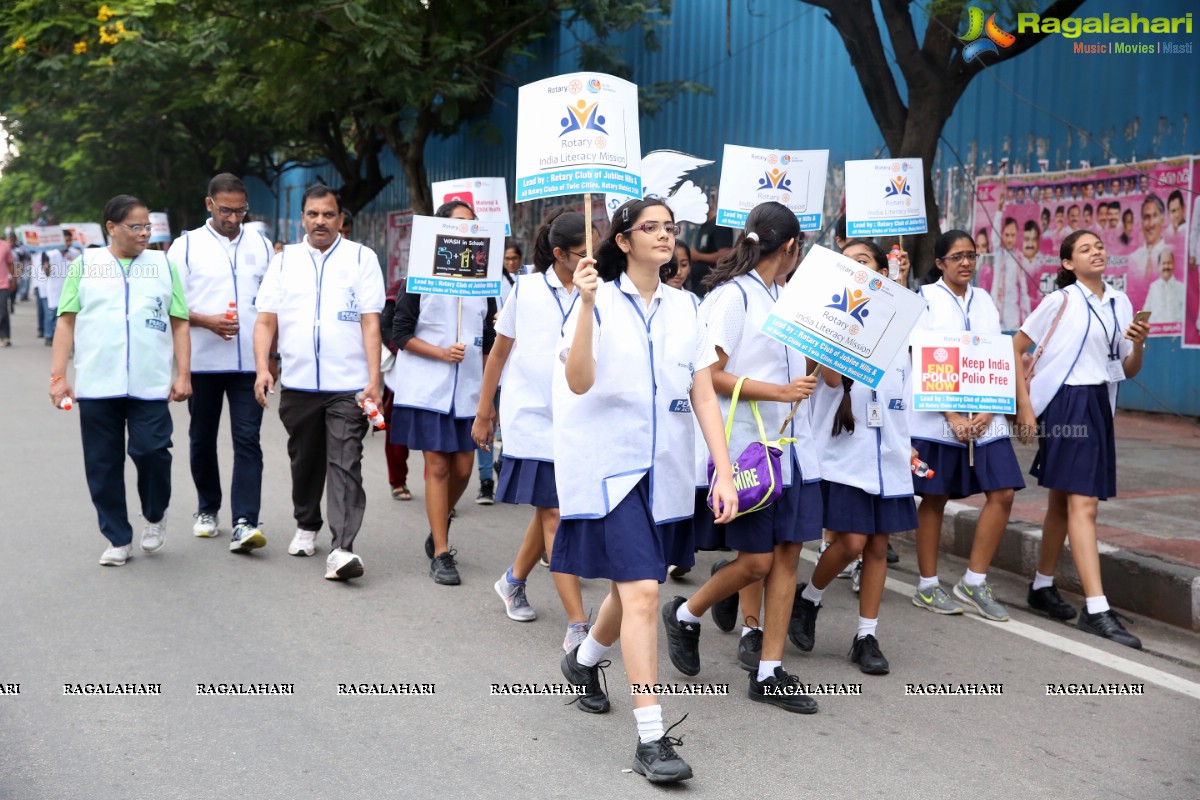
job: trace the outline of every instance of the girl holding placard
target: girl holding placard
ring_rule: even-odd
[[[875,635],[886,575],[888,534],[915,529],[917,523],[910,462],[912,453],[905,403],[910,394],[911,366],[908,350],[902,348],[875,390],[825,369],[813,397],[812,429],[821,465],[825,528],[834,533],[834,542],[822,552],[808,584],[800,584],[788,636],[801,650],[812,650],[815,638],[815,623],[824,590],[843,568],[862,555],[863,562],[859,601],[858,627],[849,656],[865,674],[888,674],[889,666]],[[885,276],[889,272],[886,255],[872,240],[852,239],[846,243],[841,254]]]
[[[1108,252],[1099,236],[1083,229],[1066,236],[1060,248],[1059,290],[1045,298],[1013,338],[1018,367],[1017,392],[1018,421],[1024,439],[1036,427],[1040,429],[1039,448],[1029,473],[1050,490],[1037,571],[1028,596],[1029,606],[1060,620],[1072,619],[1077,611],[1061,599],[1053,584],[1053,575],[1066,538],[1070,539],[1072,556],[1087,601],[1076,625],[1079,629],[1140,650],[1141,641],[1126,630],[1108,604],[1102,586],[1096,530],[1097,503],[1116,494],[1116,457],[1113,424],[1119,382],[1140,372],[1149,322],[1134,320],[1132,306],[1126,294],[1103,281]],[[1037,343],[1034,375],[1026,386],[1019,357]]]
[[[984,493],[987,499],[978,519],[967,570],[953,589],[953,596],[990,620],[1008,621],[1008,614],[986,582],[986,573],[1008,523],[1015,490],[1025,487],[1003,415],[909,411],[912,443],[920,458],[934,470],[934,476],[916,481],[916,489],[923,499],[919,507],[916,540],[920,578],[911,603],[938,614],[962,614],[963,608],[944,591],[937,577],[938,550],[946,501]],[[978,255],[969,232],[952,229],[942,234],[934,244],[935,265],[930,277],[937,279],[919,290],[928,305],[913,333],[925,330],[1001,334],[999,311],[987,291],[971,286]]]
[[[430,561],[430,575],[437,584],[457,585],[461,582],[453,552],[447,545],[451,511],[469,483],[476,448],[471,433],[482,380],[484,355],[491,349],[495,303],[493,298],[464,298],[427,294],[403,294],[397,302],[392,339],[399,349],[387,382],[395,393],[393,416],[390,423],[392,442],[425,452],[425,505],[431,530],[425,542],[425,552]],[[476,219],[469,205],[453,200],[438,209],[435,216],[457,219]]]
[[[586,639],[563,658],[562,672],[572,684],[588,687],[579,708],[595,713],[607,711],[610,704],[597,679],[603,658],[618,637],[632,690],[639,738],[632,769],[655,783],[690,779],[693,771],[674,750],[681,740],[666,735],[657,694],[657,585],[665,581],[668,564],[692,566],[694,413],[715,461],[717,477],[713,497],[718,522],[725,523],[735,515],[738,502],[709,367],[716,360],[690,299],[662,283],[659,270],[672,259],[677,228],[672,213],[661,199],[628,201],[615,212],[609,232],[594,259],[580,259],[573,282],[580,295],[564,325],[554,377],[553,394],[555,472],[562,519],[554,544],[551,570],[584,577],[610,579],[611,588]]]
[[[734,455],[762,437],[748,403],[740,403],[735,415],[730,404],[735,391],[741,400],[754,401],[764,429],[774,436],[784,427],[790,405],[809,399],[818,381],[802,361],[797,371],[789,362],[787,347],[760,332],[781,290],[776,278],[793,270],[800,258],[800,227],[795,214],[779,203],[769,202],[756,206],[748,216],[744,233],[730,252],[715,265],[705,280],[708,293],[698,312],[718,358],[710,369],[723,415],[733,418],[728,450]],[[675,597],[662,608],[672,664],[686,675],[698,675],[700,619],[715,603],[766,578],[766,609],[760,657],[749,677],[748,697],[798,713],[816,713],[817,701],[791,690],[798,682],[782,665],[783,648],[796,585],[796,569],[803,542],[819,539],[822,532],[821,493],[816,465],[803,471],[793,444],[785,443],[779,478],[784,492],[772,505],[736,518],[721,528],[724,544],[738,551],[738,557],[715,573],[690,599]],[[800,437],[800,449],[810,454],[813,448],[806,406],[786,424],[792,438]]]
[[[552,381],[556,350],[562,325],[577,296],[572,279],[586,242],[585,219],[579,212],[566,212],[543,224],[536,235],[533,255],[534,273],[519,277],[502,310],[497,325],[497,338],[486,367],[472,435],[480,449],[491,448],[496,417],[495,391],[503,371],[505,387],[500,417],[507,450],[499,480],[498,499],[504,503],[533,505],[535,512],[513,563],[494,585],[504,603],[508,617],[518,621],[531,621],[537,617],[525,594],[526,581],[543,552],[551,555],[559,518],[553,451]],[[569,652],[582,642],[590,628],[583,607],[579,579],[574,575],[554,571],[553,578],[569,622],[562,648]]]

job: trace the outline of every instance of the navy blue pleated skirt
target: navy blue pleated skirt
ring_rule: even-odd
[[[912,447],[917,450],[920,458],[934,470],[934,476],[925,478],[913,477],[914,488],[917,495],[947,495],[952,499],[961,499],[980,493],[1005,489],[1022,489],[1026,486],[1010,439],[1002,438],[974,447],[974,468],[970,466],[969,448],[919,439],[912,440]]]
[[[824,503],[824,527],[837,533],[885,534],[914,530],[917,526],[915,500],[911,497],[884,498],[847,485],[823,480],[821,486]]]
[[[553,462],[517,458],[506,456],[503,460],[495,498],[500,502],[511,504],[531,505],[540,508],[558,508],[558,499],[555,481],[555,471]]]
[[[696,549],[711,550],[725,548],[748,553],[769,553],[780,543],[813,541],[822,537],[823,519],[823,500],[819,482],[807,483],[794,483],[785,489],[776,501],[764,509],[740,516],[725,525],[713,525],[713,512],[707,507],[707,489],[697,491],[697,502],[695,514]]]
[[[625,498],[602,519],[561,519],[555,538],[550,570],[586,578],[599,578],[617,581],[652,580],[662,583],[666,581],[668,565],[690,567],[694,565],[694,543],[691,518],[662,525],[654,524],[649,498],[649,476],[643,478]]]
[[[1040,430],[1039,447],[1030,470],[1040,486],[1065,492],[1105,500],[1116,495],[1116,457],[1113,421],[1107,386],[1101,384],[1089,386],[1061,386],[1038,421]]]
[[[415,450],[447,453],[458,452],[470,452],[476,449],[471,433],[474,418],[459,419],[450,415],[427,410],[395,405],[390,423],[390,442]]]

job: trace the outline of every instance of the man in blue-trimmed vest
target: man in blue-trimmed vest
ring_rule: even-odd
[[[263,460],[260,444],[262,409],[254,397],[255,368],[253,346],[257,294],[274,251],[269,240],[241,224],[249,211],[246,188],[238,177],[222,172],[209,182],[205,203],[211,217],[199,228],[186,232],[172,244],[167,257],[180,267],[189,309],[192,352],[192,396],[189,402],[190,467],[199,502],[192,531],[196,537],[218,537],[222,493],[217,442],[224,401],[228,400],[233,449],[232,478],[230,492],[231,530],[230,551],[246,553],[266,545],[266,538],[259,525]]]
[[[307,234],[300,243],[286,245],[272,260],[258,293],[258,316],[254,334],[255,396],[265,409],[276,380],[270,369],[272,342],[277,340],[283,380],[278,413],[287,431],[292,480],[292,499],[297,528],[287,552],[298,557],[314,555],[316,537],[322,526],[321,497],[323,487],[333,546],[326,562],[326,579],[343,580],[363,575],[363,562],[352,548],[364,516],[366,497],[362,482],[361,459],[368,422],[355,396],[360,392],[377,407],[382,405],[380,313],[386,300],[383,277],[375,252],[338,234],[343,219],[338,196],[323,183],[308,187],[301,198],[302,223]]]
[[[103,219],[111,244],[106,248],[91,248],[71,263],[58,306],[59,317],[53,345],[49,395],[56,407],[69,408],[77,401],[80,418],[85,471],[89,491],[98,515],[100,529],[110,544],[101,557],[100,565],[120,566],[131,556],[133,535],[125,499],[124,466],[128,431],[128,453],[136,468],[138,494],[145,523],[140,541],[143,553],[152,553],[163,547],[170,494],[172,419],[167,401],[185,401],[191,394],[188,312],[178,268],[171,264],[164,253],[146,249],[151,230],[147,205],[131,195],[117,195],[104,206]],[[75,354],[75,387],[67,379],[67,366],[73,349]]]

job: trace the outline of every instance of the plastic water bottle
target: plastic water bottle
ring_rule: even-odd
[[[225,314],[225,318],[227,321],[236,322],[238,321],[238,315],[237,306],[235,301],[231,301],[228,306],[227,310]]]
[[[363,392],[359,392],[356,396],[356,400],[368,418],[373,427],[377,430],[386,430],[386,422],[384,417],[374,402],[368,399]]]
[[[888,271],[889,279],[895,281],[900,278],[901,248],[898,244],[894,244],[891,249],[888,255]]]
[[[69,411],[73,409],[73,401],[71,397],[65,396],[60,402],[59,406],[62,410]]]
[[[911,460],[911,470],[916,477],[925,478],[933,478],[936,472],[925,462],[921,460],[917,456],[913,456]]]

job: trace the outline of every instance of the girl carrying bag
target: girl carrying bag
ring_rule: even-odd
[[[783,446],[798,441],[793,438],[782,438],[768,442],[757,402],[752,400],[748,404],[758,426],[759,440],[751,442],[732,463],[733,483],[738,495],[738,517],[765,508],[781,496],[783,491],[781,461]],[[742,385],[747,378],[744,376],[738,379],[733,392],[725,427],[726,443],[730,442],[735,414]],[[707,503],[713,509],[713,490],[715,482],[715,466],[710,456],[707,468],[709,488]]]

